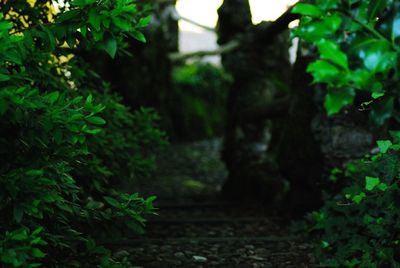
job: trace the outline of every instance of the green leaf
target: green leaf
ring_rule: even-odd
[[[379,40],[371,39],[376,41],[372,43],[369,42],[362,46],[359,51],[359,56],[363,61],[364,65],[369,71],[376,72],[387,72],[390,68],[394,67],[397,61],[397,53],[390,50],[391,45],[388,41],[384,40]]]
[[[144,34],[138,31],[134,31],[130,33],[131,36],[137,40],[142,42],[144,43],[146,42],[146,38],[145,38]]]
[[[328,41],[328,40],[323,39],[317,43],[321,56],[322,59],[325,59],[338,65],[342,67],[347,70],[349,68],[348,66],[348,62],[347,55],[340,50],[339,46],[332,41]]]
[[[33,169],[31,170],[27,170],[29,171],[25,172],[26,175],[34,177],[41,176],[43,175],[43,171],[42,169],[38,170],[37,169]]]
[[[303,15],[305,16],[318,17],[322,16],[323,13],[322,12],[317,6],[311,4],[299,3],[295,5],[292,11],[292,13]]]
[[[11,79],[12,78],[8,75],[2,74],[0,72],[0,82],[5,81],[7,81]]]
[[[28,237],[27,231],[26,230],[21,228],[21,229],[15,231],[10,234],[10,239],[14,241],[22,241],[27,239]]]
[[[89,23],[93,26],[95,30],[99,31],[101,28],[101,16],[96,9],[91,9],[89,12]]]
[[[392,26],[392,40],[394,40],[398,38],[399,36],[400,38],[400,14],[399,14],[394,18]]]
[[[361,202],[366,196],[364,192],[361,192],[360,194],[353,196],[352,201],[357,204],[360,204]]]
[[[381,153],[385,153],[389,150],[392,145],[392,142],[389,140],[379,140],[378,139],[377,144],[379,148]]]
[[[114,58],[116,54],[117,48],[117,41],[113,38],[109,38],[106,42],[104,46],[105,51],[109,54],[111,58]]]
[[[148,16],[144,18],[141,18],[136,26],[136,27],[140,28],[148,26],[152,18],[152,16]]]
[[[371,96],[373,99],[377,99],[386,95],[385,94],[384,92],[373,92],[371,95]]]
[[[366,176],[365,179],[365,189],[369,191],[373,190],[374,188],[380,184],[380,179],[376,177],[372,177]]]
[[[329,9],[336,8],[338,3],[338,0],[317,0],[316,2],[318,6],[319,7],[324,10]]]
[[[353,88],[349,88],[345,89],[330,89],[325,97],[325,99],[324,106],[329,116],[339,112],[344,106],[352,104],[355,96],[355,92]]]
[[[129,21],[116,17],[113,17],[112,20],[115,25],[123,31],[128,32],[132,30],[132,26],[130,25]]]
[[[0,21],[0,31],[7,31],[13,27],[13,24],[7,21]]]
[[[379,16],[386,7],[387,5],[387,0],[371,0],[369,1],[368,12],[368,20],[371,21],[375,22],[376,21],[375,18]]]
[[[388,189],[388,185],[385,183],[380,183],[377,187],[378,189],[382,191],[386,191]]]
[[[97,134],[103,131],[101,130],[103,129],[85,129],[84,132],[90,134]]]
[[[31,249],[32,256],[34,256],[36,258],[42,258],[46,256],[46,254],[41,251],[42,250],[36,248],[32,248],[32,251]]]
[[[119,208],[121,207],[121,204],[115,199],[111,197],[107,196],[104,197],[104,198],[108,204],[114,207]]]
[[[393,97],[389,97],[391,98],[381,98],[374,102],[374,104],[371,112],[370,113],[370,117],[373,122],[377,125],[379,126],[383,125],[386,121],[387,120],[392,117],[393,113],[394,105],[394,101]]]
[[[4,99],[0,99],[0,115],[4,115],[8,108],[8,102]]]
[[[61,94],[57,91],[56,91],[54,92],[53,92],[47,95],[46,97],[48,101],[50,104],[54,104],[58,99],[60,95]]]
[[[78,9],[72,9],[74,10],[70,10],[63,13],[57,18],[57,23],[62,23],[66,21],[71,20],[75,18],[78,18],[80,14],[80,10]]]
[[[94,116],[86,118],[87,121],[93,124],[99,125],[103,125],[107,123],[106,122],[103,118],[97,116]]]
[[[19,206],[20,205],[15,205],[13,210],[13,214],[15,222],[19,224],[19,222],[20,224],[23,218],[24,212],[24,211],[23,207]]]
[[[335,66],[325,61],[321,60],[318,60],[308,65],[307,69],[307,73],[308,72],[312,74],[314,78],[314,82],[327,82],[331,81],[340,76],[340,70]]]

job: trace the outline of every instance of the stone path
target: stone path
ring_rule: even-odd
[[[288,222],[274,216],[263,208],[251,205],[227,203],[218,199],[218,191],[226,173],[219,159],[218,151],[220,147],[220,140],[214,140],[170,147],[161,158],[160,169],[153,181],[141,185],[140,192],[160,196],[155,206],[159,208],[158,216],[150,217],[146,226],[146,234],[142,237],[118,241],[118,257],[128,256],[137,267],[151,268],[164,267],[221,267],[225,268],[270,267],[283,267],[287,268],[316,267],[313,263],[312,246],[308,238],[294,236],[287,230]]]

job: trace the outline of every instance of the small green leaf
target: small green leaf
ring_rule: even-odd
[[[357,204],[360,204],[361,202],[366,196],[364,192],[359,193],[361,194],[355,195],[352,199],[352,201]]]
[[[111,58],[114,58],[116,54],[117,48],[117,41],[113,38],[111,38],[107,40],[104,46],[105,51],[109,54]]]
[[[373,99],[377,99],[384,96],[386,94],[383,92],[373,92],[371,95],[371,96]]]
[[[399,36],[400,38],[400,12],[394,19],[392,27],[392,40],[396,40]]]
[[[309,65],[307,68],[307,72],[308,72],[312,74],[314,78],[314,82],[326,82],[331,81],[340,76],[340,70],[335,66],[325,61],[321,60],[317,60]]]
[[[324,59],[328,60],[342,67],[347,70],[348,68],[348,62],[347,55],[341,51],[338,45],[331,41],[330,41],[323,39],[317,43],[321,56],[321,58]]]
[[[325,98],[324,106],[329,116],[339,112],[344,106],[352,104],[355,96],[355,92],[353,88],[349,88],[345,89],[329,89],[329,90]]]
[[[41,176],[43,175],[43,170],[31,169],[33,170],[29,170],[25,173],[26,175],[34,177]]]
[[[32,248],[32,256],[36,257],[37,258],[42,258],[46,256],[46,254],[41,251],[42,250],[36,248]]]
[[[115,199],[111,197],[105,196],[104,198],[108,204],[109,204],[114,207],[119,208],[121,207],[120,203]]]
[[[23,207],[19,206],[20,205],[15,205],[13,211],[14,218],[15,222],[19,224],[19,222],[20,224],[23,218],[24,212],[24,211]]]
[[[4,99],[0,99],[0,115],[4,115],[8,108],[8,102]]]
[[[387,120],[392,117],[394,109],[394,100],[393,96],[388,98],[380,98],[376,101],[374,102],[373,107],[370,113],[371,120],[377,125],[379,126],[383,125],[386,121]]]
[[[129,22],[129,21],[116,17],[113,17],[112,20],[115,25],[116,26],[122,30],[123,31],[128,32],[132,30],[132,28]]]
[[[103,118],[97,116],[94,116],[86,118],[87,121],[93,124],[99,125],[103,125],[107,123],[106,122]]]
[[[101,16],[96,9],[91,9],[89,12],[89,23],[93,26],[95,30],[99,31],[101,28]]]
[[[12,78],[8,75],[2,74],[0,72],[0,82],[5,81],[7,81],[11,79]]]
[[[388,189],[388,185],[385,183],[380,183],[377,187],[378,189],[382,191],[386,191]]]
[[[92,93],[91,95],[90,93],[86,99],[86,103],[85,101],[86,106],[90,105],[92,103],[93,99]],[[79,99],[78,103],[80,101]],[[74,100],[75,102],[75,99]]]
[[[144,43],[146,42],[146,38],[145,38],[144,34],[138,31],[134,31],[130,33],[132,37]]]
[[[374,188],[380,184],[380,179],[376,177],[372,177],[366,176],[365,179],[365,189],[369,191],[373,190]]]
[[[292,11],[292,13],[308,16],[315,17],[319,17],[322,15],[322,11],[316,6],[311,4],[299,3],[295,5]]]
[[[377,144],[379,148],[381,153],[385,153],[389,150],[392,145],[392,142],[389,140],[379,140],[378,139]]]
[[[27,231],[24,229],[20,229],[15,231],[10,234],[10,239],[16,241],[22,241],[27,239],[28,237]]]
[[[136,26],[136,27],[140,28],[148,26],[148,25],[150,22],[152,18],[152,16],[148,16],[144,18],[141,18]]]
[[[61,94],[57,91],[53,92],[47,95],[46,97],[49,103],[52,104],[56,102],[60,95]]]

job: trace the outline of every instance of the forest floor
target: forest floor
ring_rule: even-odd
[[[155,204],[158,209],[158,216],[149,217],[146,227],[146,234],[142,237],[120,243],[125,247],[116,254],[126,255],[139,267],[149,268],[164,267],[218,267],[229,268],[240,267],[244,268],[251,267],[316,267],[312,253],[312,245],[309,238],[296,236],[289,231],[289,220],[278,217],[261,206],[253,204],[236,204],[223,201],[219,198],[219,190],[227,174],[223,164],[219,159],[219,153],[221,145],[220,139],[210,140],[169,146],[160,156],[158,172],[153,179],[139,183],[139,191],[145,195],[156,194],[158,198]]]

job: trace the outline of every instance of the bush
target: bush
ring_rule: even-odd
[[[121,181],[134,179],[149,173],[155,148],[164,143],[164,134],[156,126],[158,118],[151,110],[143,109],[133,113],[120,103],[119,97],[102,90],[97,82],[97,89],[85,84],[85,74],[91,70],[79,68],[77,57],[71,54],[78,46],[81,50],[97,48],[104,50],[114,58],[123,35],[128,34],[143,42],[144,36],[138,31],[150,21],[139,10],[138,6],[132,0],[103,1],[85,0],[65,1],[57,13],[53,1],[0,1],[0,118],[0,215],[0,262],[2,267],[123,267],[128,262],[112,260],[110,251],[98,244],[99,239],[107,238],[113,230],[113,237],[119,235],[117,231],[128,227],[135,233],[142,232],[145,215],[153,212],[152,197],[144,199],[135,194],[121,193],[113,187]]]
[[[226,109],[226,102],[227,92],[232,78],[220,68],[210,64],[199,63],[195,63],[176,68],[173,73],[174,86],[174,90],[170,98],[171,102],[168,108],[169,117],[171,118],[173,127],[173,132],[179,140],[186,139],[193,140],[198,139],[214,137],[223,134]]]
[[[328,114],[333,115],[341,111],[343,107],[350,105],[358,105],[355,99],[361,95],[369,98],[360,104],[358,108],[368,113],[372,123],[384,129],[398,128],[399,118],[397,114],[398,100],[400,43],[399,20],[400,10],[398,1],[387,0],[383,1],[327,1],[317,0],[310,3],[299,3],[293,11],[302,15],[300,26],[293,33],[308,42],[319,52],[319,58],[308,66],[308,71],[313,75],[315,83],[321,83],[326,86],[325,107]],[[400,227],[398,221],[400,214],[397,206],[399,194],[398,179],[399,181],[400,148],[398,131],[379,134],[387,138],[391,133],[392,139],[377,141],[379,152],[360,160],[347,163],[344,169],[334,169],[332,178],[341,177],[345,187],[335,195],[327,196],[325,205],[321,210],[311,214],[311,229],[320,231],[321,239],[317,246],[317,252],[322,264],[332,267],[396,267],[400,266],[399,243]]]

